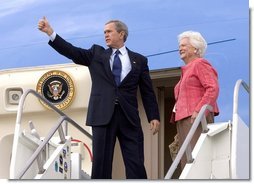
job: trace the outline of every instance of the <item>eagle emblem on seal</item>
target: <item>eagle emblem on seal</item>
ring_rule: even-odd
[[[49,86],[48,84],[49,91],[47,91],[47,93],[48,97],[53,98],[55,100],[62,99],[62,97],[65,92],[63,89],[63,83],[62,83],[59,81],[53,81],[51,82],[50,82]]]

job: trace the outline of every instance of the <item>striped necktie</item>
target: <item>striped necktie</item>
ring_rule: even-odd
[[[115,53],[113,64],[113,66],[112,70],[115,80],[115,81],[118,87],[120,85],[121,81],[121,76],[122,66],[121,61],[119,57],[120,52],[118,49]]]

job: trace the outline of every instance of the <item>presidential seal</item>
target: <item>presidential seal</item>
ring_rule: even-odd
[[[66,109],[71,103],[73,101],[74,95],[74,84],[70,76],[66,73],[62,71],[58,70],[53,70],[44,74],[39,80],[37,84],[36,91],[40,94],[59,109],[62,110]],[[49,106],[44,103],[44,102],[40,100],[40,101],[45,107],[49,108]]]

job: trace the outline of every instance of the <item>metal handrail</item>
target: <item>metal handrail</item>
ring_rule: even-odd
[[[250,93],[250,90],[248,85],[241,79],[237,80],[237,81],[234,88],[234,92],[233,105],[233,114],[237,114],[238,112],[238,99],[240,86],[242,83],[242,85],[247,92]]]
[[[39,146],[35,151],[26,164],[23,170],[19,173],[17,178],[20,179],[21,179],[26,172],[36,159],[46,145],[58,129],[60,135],[61,143],[64,143],[65,141],[62,125],[62,123],[66,121],[70,123],[76,128],[84,134],[89,138],[92,139],[92,135],[90,134],[79,125],[73,120],[70,118],[64,113],[57,108],[51,103],[46,99],[40,95],[35,91],[31,89],[28,90],[24,92],[24,93],[21,97],[18,108],[16,124],[21,124],[21,118],[22,116],[24,103],[26,98],[28,94],[32,94],[41,100],[45,103],[56,112],[60,115],[60,118],[57,124],[53,127],[45,138]]]
[[[79,130],[84,134],[91,139],[92,139],[92,135],[90,134],[80,126],[73,120],[70,118],[64,113],[56,107],[50,102],[45,98],[37,93],[36,91],[32,89],[28,89],[28,90],[24,92],[24,93],[21,97],[18,108],[16,124],[21,124],[21,119],[23,111],[24,102],[28,94],[32,94],[41,100],[52,109],[60,115],[66,117],[66,121],[67,121],[73,125],[73,126]]]
[[[203,133],[204,133],[208,132],[207,123],[205,116],[206,110],[209,110],[211,113],[213,109],[212,106],[206,104],[202,107],[189,132],[180,149],[176,157],[168,171],[164,179],[170,179],[175,171],[182,157],[188,148],[191,148],[188,146],[190,146],[189,144],[197,128],[200,123],[201,122]],[[193,162],[191,152],[187,152],[190,154],[187,157],[189,161],[189,163]]]
[[[232,137],[237,137],[238,132],[237,128],[233,128],[236,127],[237,127],[238,117],[238,101],[240,86],[242,85],[244,88],[248,93],[249,95],[250,91],[249,86],[241,79],[239,79],[235,84],[234,90],[233,103],[233,109],[232,126],[233,126],[232,133]],[[237,149],[236,144],[231,144],[231,153],[230,166],[231,164],[230,174],[231,178],[236,179],[238,178],[235,178],[237,174],[236,173],[236,169],[235,171],[236,165],[236,158],[232,155],[236,155]]]

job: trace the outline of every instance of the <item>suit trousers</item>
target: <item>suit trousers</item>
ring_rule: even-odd
[[[181,147],[190,130],[192,126],[191,119],[191,117],[188,117],[181,120],[177,121],[176,125],[177,129],[177,131],[179,138],[179,148]],[[191,152],[194,148],[196,143],[200,136],[202,132],[202,127],[201,123],[200,123],[195,132],[192,139],[191,139],[190,143],[189,143],[191,147]],[[209,113],[206,118],[208,124],[209,123],[213,123],[214,121],[214,117],[213,113]],[[187,158],[186,154],[184,154],[181,160],[181,169],[183,169],[187,162]]]
[[[92,126],[93,138],[93,156],[92,175],[92,179],[112,179],[112,167],[116,138],[118,138],[122,154],[125,167],[125,173],[127,179],[146,179],[147,177],[146,171],[144,165],[144,138],[143,134],[142,127],[137,127],[130,123],[126,117],[120,105],[116,103],[114,112],[111,120],[108,125],[104,126]]]

